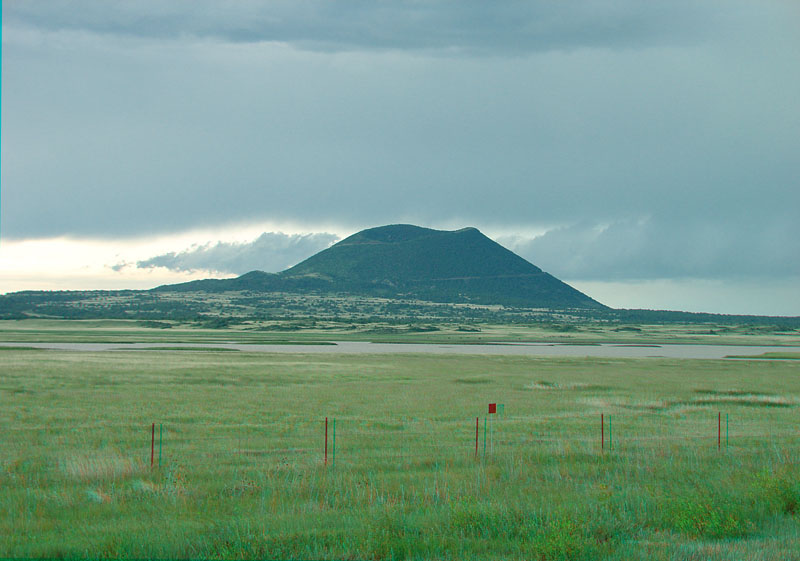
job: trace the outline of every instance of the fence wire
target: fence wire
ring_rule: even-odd
[[[244,424],[210,424],[179,422],[92,424],[69,426],[15,426],[7,428],[0,444],[0,458],[4,463],[26,461],[55,461],[67,471],[102,469],[103,458],[123,458],[140,466],[158,466],[177,461],[186,464],[236,467],[289,465],[298,467],[371,465],[397,469],[407,469],[414,466],[435,466],[442,462],[498,458],[514,454],[564,453],[568,450],[603,453],[615,451],[625,453],[662,448],[754,450],[766,446],[796,447],[800,442],[800,431],[793,429],[792,411],[784,411],[778,423],[775,414],[762,420],[732,417],[724,413],[679,417],[659,415],[607,414],[560,415],[547,417],[498,415],[452,419],[336,417],[291,417]]]

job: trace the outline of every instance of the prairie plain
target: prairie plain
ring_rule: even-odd
[[[745,327],[721,332],[713,326],[580,326],[567,332],[535,326],[485,326],[471,333],[456,325],[429,332],[411,328],[324,326],[292,332],[264,329],[153,329],[134,322],[2,322],[0,339],[15,346],[0,349],[0,418],[4,428],[0,446],[0,557],[370,559],[800,559],[800,436],[797,425],[800,394],[800,362],[787,356],[735,360],[552,358],[478,355],[343,355],[303,353],[275,354],[180,348],[187,342],[367,340],[467,343],[478,341],[696,342],[798,345],[798,333]],[[53,341],[160,341],[164,350],[84,352],[29,349],[26,342]],[[502,404],[501,412],[487,420],[487,403]],[[329,420],[326,458],[325,417]]]

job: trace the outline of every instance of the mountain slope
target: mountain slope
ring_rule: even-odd
[[[524,307],[562,309],[600,309],[605,307],[493,241],[473,227],[454,231],[441,231],[409,225],[391,225],[361,231],[320,252],[297,265],[278,274],[253,271],[235,279],[196,281],[182,284],[159,287],[157,291],[227,291],[340,293],[391,298],[417,299],[426,301],[508,305]]]

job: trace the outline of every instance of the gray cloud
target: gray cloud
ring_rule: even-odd
[[[226,2],[215,0],[120,0],[110,3],[103,0],[52,0],[45,2],[16,2],[4,9],[4,20],[14,25],[59,31],[66,30],[125,36],[160,38],[207,37],[234,42],[277,41],[312,50],[418,49],[450,52],[515,53],[593,46],[629,47],[679,41],[700,34],[719,7],[718,3],[681,0],[645,4],[636,0],[578,0],[567,3],[547,1],[463,1],[431,0],[420,2],[412,0],[386,1],[363,0],[336,2],[325,0],[269,0]]]
[[[797,10],[791,3],[606,1],[477,3],[441,2],[80,2],[8,2],[3,5],[2,158],[2,236],[11,239],[51,237],[131,237],[243,222],[298,224],[310,231],[355,231],[366,226],[403,222],[445,228],[474,225],[485,231],[562,227],[523,247],[522,255],[561,277],[682,277],[698,271],[711,278],[740,274],[789,275],[799,253],[800,163],[800,76],[797,72]]]
[[[288,235],[281,233],[265,233],[254,241],[246,243],[233,243],[221,242],[194,247],[178,253],[172,252],[141,261],[135,265],[139,268],[163,267],[175,271],[195,271],[202,270],[233,274],[241,274],[254,270],[277,272],[285,269],[326,248],[340,238],[332,234],[320,233],[299,235]]]
[[[786,241],[800,239],[800,222],[789,218],[775,220],[768,224],[742,223],[733,228],[729,225],[711,220],[680,224],[680,228],[662,218],[647,217],[639,220],[626,220],[609,223],[583,222],[553,229],[536,238],[506,237],[498,240],[527,259],[557,276],[570,279],[619,281],[628,279],[645,280],[668,278],[715,278],[746,279],[756,277],[781,277],[800,278],[800,245]]]

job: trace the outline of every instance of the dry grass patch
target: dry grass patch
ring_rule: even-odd
[[[134,475],[145,473],[147,468],[142,461],[123,457],[116,454],[94,455],[90,456],[81,454],[62,459],[59,463],[59,467],[62,473],[72,479],[85,480],[99,480],[128,478]]]
[[[690,405],[712,405],[723,404],[738,405],[760,407],[794,407],[798,404],[795,399],[783,396],[756,394],[738,394],[736,395],[712,395],[701,397],[697,397],[684,404]]]
[[[552,391],[580,390],[597,391],[605,391],[613,389],[609,386],[595,384],[571,382],[564,383],[560,383],[544,381],[536,381],[525,386],[525,389],[533,390]]]

